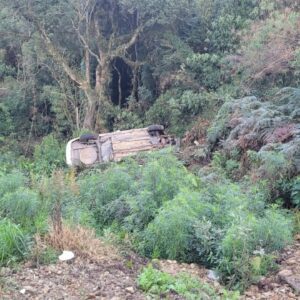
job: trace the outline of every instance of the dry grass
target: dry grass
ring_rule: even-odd
[[[242,50],[242,54],[239,58],[239,62],[244,70],[248,74],[248,78],[246,84],[250,85],[256,81],[259,81],[265,78],[269,78],[269,80],[277,75],[284,74],[293,70],[291,63],[295,57],[296,50],[299,46],[298,42],[300,33],[300,19],[299,14],[295,14],[294,18],[291,18],[291,13],[290,9],[289,9],[275,13],[267,19],[260,21],[254,23],[249,33],[243,37],[244,45]]]
[[[63,224],[60,232],[56,231],[53,226],[52,228],[44,239],[46,243],[55,249],[62,251],[65,250],[69,250],[74,252],[76,256],[94,261],[112,260],[118,258],[117,251],[111,246],[106,244],[102,241],[96,237],[94,230],[87,228],[85,228],[79,225],[74,226]]]
[[[191,129],[187,132],[182,140],[183,145],[187,146],[196,144],[205,144],[206,142],[207,130],[211,124],[210,125],[210,121],[201,117],[200,117]]]

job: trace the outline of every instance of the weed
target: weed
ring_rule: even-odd
[[[197,279],[187,274],[183,273],[175,277],[167,273],[155,269],[152,265],[148,265],[141,273],[138,278],[138,284],[140,288],[148,294],[153,296],[156,295],[160,297],[169,295],[167,293],[175,293],[183,297],[188,300],[205,299],[225,299],[238,299],[238,293],[234,293],[226,291],[223,291],[223,295],[218,294],[212,287],[207,284],[202,283]]]
[[[61,251],[66,250],[74,251],[76,255],[93,260],[104,260],[108,257],[112,258],[117,256],[116,251],[104,243],[96,237],[94,230],[88,228],[84,228],[78,225],[75,226],[64,224],[62,226],[62,231],[58,232],[52,227],[48,233],[45,237],[45,243],[57,250]]]
[[[19,226],[15,225],[11,221],[7,219],[2,219],[4,220],[0,220],[0,266],[5,265],[12,264],[19,261],[25,257],[28,252],[29,246],[29,242],[28,238],[22,231]]]

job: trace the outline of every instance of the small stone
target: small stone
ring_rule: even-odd
[[[292,275],[293,274],[291,270],[285,269],[281,271],[278,273],[279,278],[284,281],[285,281],[285,278]]]
[[[290,285],[289,286],[293,288],[297,293],[300,293],[300,279],[295,276],[290,276],[285,278],[286,283]]]
[[[125,290],[133,294],[135,292],[133,287],[129,287],[125,288]]]
[[[294,298],[295,298],[295,295],[291,292],[289,292],[288,295],[289,297]]]
[[[270,285],[271,290],[272,289],[275,289],[279,287],[279,284],[272,282]]]
[[[289,265],[295,265],[296,264],[296,260],[294,259],[290,259],[285,262]]]

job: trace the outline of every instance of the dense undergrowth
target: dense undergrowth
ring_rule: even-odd
[[[300,59],[299,36],[300,23],[299,0],[192,1],[104,1],[106,5],[93,5],[101,1],[88,1],[86,6],[76,0],[67,8],[65,1],[31,1],[27,6],[20,0],[8,1],[0,0],[0,32],[6,33],[0,41],[0,266],[10,266],[29,259],[38,264],[54,262],[58,251],[68,247],[85,257],[97,256],[96,250],[101,248],[97,235],[131,249],[146,257],[175,259],[179,261],[199,263],[217,271],[222,282],[231,288],[242,290],[276,267],[276,254],[292,241],[293,234],[300,231],[300,169],[299,158],[300,146],[299,107]],[[65,141],[88,129],[97,132],[143,127],[156,123],[164,125],[167,132],[182,136],[192,149],[187,158],[178,158],[170,151],[162,151],[85,170],[66,170],[63,157]],[[152,286],[145,285],[143,278],[161,277],[164,284],[152,282],[156,294],[174,290],[186,297],[186,279],[175,279],[147,268],[139,280],[141,288],[151,292]],[[203,292],[203,288],[192,284],[190,288]],[[181,161],[192,164],[190,172]],[[84,25],[87,14],[91,19]]]
[[[262,182],[250,185],[247,178],[237,183],[228,177],[216,158],[209,170],[201,169],[198,174],[190,173],[169,149],[157,152],[130,158],[118,164],[113,163],[82,171],[76,178],[74,170],[56,170],[50,175],[34,172],[38,166],[25,163],[23,171],[12,171],[2,170],[0,176],[0,213],[2,219],[0,229],[1,241],[0,265],[8,265],[32,256],[35,248],[34,235],[49,241],[49,224],[53,224],[51,236],[51,247],[62,246],[55,242],[55,230],[62,230],[62,220],[72,226],[79,225],[95,229],[98,234],[127,245],[142,255],[152,258],[175,259],[179,261],[200,263],[217,271],[223,283],[231,288],[243,289],[266,273],[275,268],[276,253],[292,242],[294,214],[281,208],[276,204],[269,201],[267,185]],[[47,249],[38,254],[47,262]],[[297,194],[297,178],[293,190]]]

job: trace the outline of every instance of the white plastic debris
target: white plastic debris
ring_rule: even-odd
[[[20,292],[21,294],[25,294],[26,292],[26,290],[25,289],[21,289]]]
[[[73,252],[69,251],[63,251],[63,253],[59,256],[59,260],[62,261],[68,261],[72,260],[75,256]]]
[[[213,270],[208,270],[208,274],[207,276],[210,280],[217,281],[219,280],[219,277],[217,273]]]

